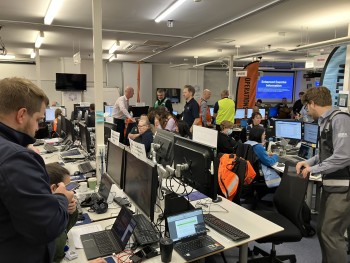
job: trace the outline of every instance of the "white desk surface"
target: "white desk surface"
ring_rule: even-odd
[[[214,204],[203,208],[204,213],[207,213],[209,208],[216,216],[225,221],[232,224],[243,231],[250,235],[250,238],[242,241],[237,242],[230,240],[209,227],[210,231],[207,233],[211,236],[225,247],[225,250],[235,247],[240,247],[240,254],[243,254],[243,261],[239,261],[242,263],[246,262],[247,243],[283,230],[283,228],[257,215],[252,212],[229,201],[225,199],[221,202],[217,204],[221,206]],[[76,249],[78,256],[78,258],[72,261],[74,263],[82,263],[88,262],[83,249]],[[112,224],[115,219],[109,219],[89,224],[100,224],[104,228]],[[185,262],[184,259],[173,250],[172,262]],[[68,233],[70,248],[74,249],[71,233]],[[146,261],[148,262],[160,262],[159,256]],[[78,227],[83,227],[87,225],[77,226]],[[197,201],[193,201],[194,205]],[[225,211],[226,208],[228,212]]]

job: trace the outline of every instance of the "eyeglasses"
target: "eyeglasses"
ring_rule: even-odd
[[[139,128],[146,126],[147,125],[137,125],[138,129]]]

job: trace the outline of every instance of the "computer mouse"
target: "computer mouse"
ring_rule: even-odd
[[[277,166],[278,167],[284,167],[286,165],[282,163],[278,163]]]

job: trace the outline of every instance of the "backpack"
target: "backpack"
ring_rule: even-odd
[[[240,194],[242,190],[242,186],[250,184],[255,178],[256,174],[250,162],[238,157],[234,154],[223,154],[220,159],[220,162],[218,172],[218,181],[221,191],[226,198],[239,204]],[[238,194],[236,198],[237,192]]]

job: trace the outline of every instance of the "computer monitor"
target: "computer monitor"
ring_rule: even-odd
[[[173,113],[172,114],[176,117],[178,115],[178,111],[173,110]]]
[[[318,131],[319,127],[317,123],[304,123],[304,131],[303,140],[306,142],[312,143],[313,144],[317,144],[318,142]]]
[[[247,111],[247,118],[251,118],[253,111],[253,109],[252,108],[248,108]]]
[[[45,122],[53,122],[55,118],[55,110],[50,108],[46,108],[45,111]]]
[[[121,144],[118,146],[114,144],[110,141],[108,141],[107,156],[106,172],[120,189],[124,189],[125,173],[125,152],[124,148],[126,148]]]
[[[217,179],[217,175],[212,174],[214,163],[214,159],[216,156],[216,148],[193,141],[179,136],[175,136],[174,153],[174,167],[177,167],[177,165],[188,165],[188,168],[181,171],[181,180],[186,184],[192,187],[207,196],[215,200],[217,199],[217,190],[218,184]]]
[[[146,114],[147,116],[148,112],[149,106],[131,106],[130,112],[131,110],[133,113],[133,117],[139,117],[144,114]]]
[[[86,124],[79,122],[78,124],[80,137],[81,143],[82,148],[88,153],[90,153],[91,147],[91,138],[90,133],[86,125]]]
[[[78,118],[78,114],[80,110],[82,114],[82,120],[84,117],[84,115],[86,111],[89,111],[90,107],[88,106],[80,106],[80,104],[74,104],[74,119],[77,119]]]
[[[270,107],[268,110],[268,117],[271,118],[276,118],[278,115],[278,108],[276,107]]]
[[[158,129],[153,141],[155,145],[155,147],[159,147],[160,148],[156,150],[156,157],[157,163],[161,164],[165,167],[167,165],[172,165],[174,156],[173,148],[174,142],[174,133],[164,130],[160,130]]]
[[[103,112],[108,113],[108,116],[111,117],[112,117],[113,111],[113,107],[115,106],[105,106],[105,110],[104,108],[105,111]]]
[[[261,114],[262,118],[263,121],[265,119],[266,109],[265,108],[259,108],[259,113]]]
[[[65,117],[64,116],[65,126],[65,131],[67,139],[71,141],[72,142],[74,142],[76,138],[75,137],[75,132],[73,123],[68,119]]]
[[[240,126],[242,127],[246,127],[248,125],[248,121],[245,119],[241,119],[240,122]]]
[[[243,108],[237,108],[235,112],[235,119],[244,119],[245,117],[245,109]]]
[[[209,107],[210,112],[210,116],[213,117],[214,113],[214,107]]]
[[[302,138],[302,123],[298,121],[290,120],[284,120],[278,119],[280,120],[275,120],[275,136],[278,138],[292,139],[301,140]]]
[[[98,192],[101,197],[106,201],[108,200],[108,197],[113,183],[111,179],[106,173],[102,174]]]
[[[154,207],[156,202],[156,198],[158,185],[158,178],[156,165],[149,160],[143,160],[139,159],[129,152],[129,149],[124,152],[126,153],[125,176],[125,184],[124,191],[129,198],[130,198],[134,205],[138,207],[141,211],[153,221],[154,219]]]

